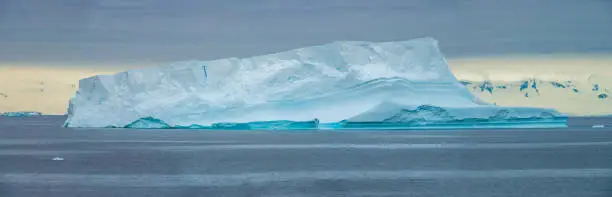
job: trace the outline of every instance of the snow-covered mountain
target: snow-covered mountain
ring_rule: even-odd
[[[608,88],[602,87],[598,84],[592,84],[592,88],[586,88],[587,90],[578,87],[571,81],[544,81],[533,79],[515,82],[506,82],[496,83],[489,81],[478,82],[466,81],[461,81],[461,83],[467,86],[475,93],[482,93],[487,92],[492,95],[496,91],[501,91],[518,88],[518,93],[523,94],[525,98],[538,96],[542,96],[540,90],[542,87],[545,89],[551,88],[545,86],[550,86],[553,88],[560,88],[568,94],[575,94],[587,97],[592,95],[592,99],[604,100],[609,98],[610,91]]]
[[[612,57],[608,55],[575,56],[569,55],[541,55],[525,57],[516,56],[500,57],[484,57],[473,59],[457,59],[450,62],[453,73],[473,94],[486,101],[502,106],[523,106],[553,108],[570,115],[587,116],[612,114]]]
[[[528,79],[517,81],[489,81],[491,80],[478,81],[460,80],[473,94],[486,101],[503,106],[521,106],[544,107],[554,108],[566,113],[577,115],[599,115],[612,113],[612,85],[604,83],[602,84],[592,80],[581,81],[563,80],[556,81],[552,80]]]

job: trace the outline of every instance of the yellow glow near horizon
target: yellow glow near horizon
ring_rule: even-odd
[[[29,66],[2,66],[0,69],[0,93],[4,94],[0,96],[0,111],[38,111],[47,114],[65,114],[69,99],[74,94],[77,89],[79,79],[101,74],[110,74],[121,70],[120,68],[112,69],[89,68],[67,67],[51,67]]]
[[[0,65],[0,112],[9,111],[37,111],[47,114],[65,114],[69,99],[73,96],[78,87],[78,80],[90,76],[102,74],[110,74],[137,67],[146,67],[150,65],[134,65],[119,67],[107,67],[103,66],[89,67],[67,67],[28,65]],[[584,56],[556,57],[496,57],[453,59],[448,60],[450,67],[458,79],[475,81],[490,80],[502,80],[513,81],[521,78],[536,77],[540,79],[562,80],[588,77],[592,74],[596,74],[601,77],[612,79],[612,56]],[[513,102],[518,106],[521,102]]]
[[[457,79],[479,81],[487,80],[506,81],[514,81],[529,78],[537,78],[543,80],[577,80],[589,77],[589,75],[596,74],[602,76],[608,76],[612,77],[612,55],[610,56],[597,56],[575,57],[571,58],[567,57],[531,57],[509,58],[505,57],[491,58],[475,58],[455,59],[449,60],[449,65]]]

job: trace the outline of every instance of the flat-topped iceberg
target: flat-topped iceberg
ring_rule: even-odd
[[[17,112],[4,112],[0,114],[0,116],[13,117],[27,117],[40,116],[43,114],[39,112],[29,111],[19,111]]]
[[[406,41],[377,43],[367,42],[336,42],[324,45],[297,49],[279,53],[242,59],[232,58],[210,61],[196,61],[182,62],[163,67],[131,70],[111,75],[101,75],[82,79],[79,83],[79,89],[70,102],[66,127],[174,128],[225,129],[324,129],[391,128],[396,129],[413,128],[514,127],[566,127],[566,116],[551,109],[500,107],[486,103],[473,96],[453,75],[437,45],[437,41],[430,37]]]

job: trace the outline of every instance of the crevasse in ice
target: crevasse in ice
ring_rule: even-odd
[[[130,70],[112,75],[101,75],[82,79],[76,94],[70,101],[65,127],[179,128],[220,129],[331,129],[390,128],[394,129],[413,128],[507,127],[562,127],[566,125],[566,117],[553,109],[502,107],[490,105],[476,98],[454,77],[438,47],[437,41],[431,38],[422,38],[407,41],[378,43],[349,41],[303,48],[272,54],[241,59],[232,58],[209,61],[195,61],[181,62],[163,67]]]

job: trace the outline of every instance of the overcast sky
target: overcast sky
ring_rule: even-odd
[[[375,0],[246,0],[240,1],[222,0],[0,0],[0,63],[15,63],[83,65],[90,63],[108,64],[134,62],[149,62],[158,63],[194,59],[207,60],[228,57],[242,57],[265,54],[311,45],[316,45],[339,40],[391,41],[430,36],[440,40],[443,52],[449,57],[467,57],[497,55],[557,53],[612,53],[612,0]]]

